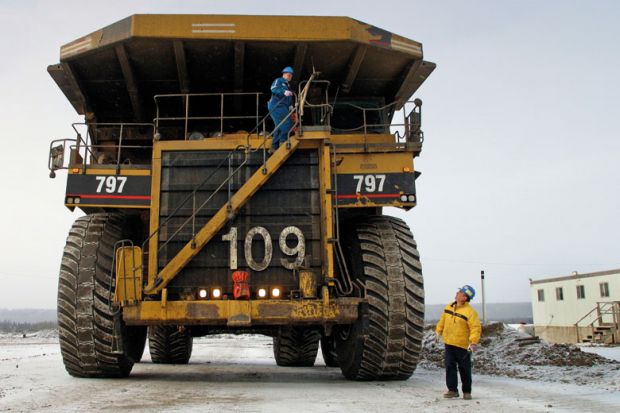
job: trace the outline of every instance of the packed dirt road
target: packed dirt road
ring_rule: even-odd
[[[147,351],[142,363],[136,364],[129,379],[109,380],[71,378],[64,370],[55,337],[25,339],[0,337],[0,412],[68,412],[111,411],[219,412],[224,410],[239,412],[286,412],[297,411],[340,412],[344,411],[381,412],[503,412],[618,411],[620,407],[620,394],[609,389],[478,375],[474,376],[474,401],[444,400],[441,396],[444,390],[442,370],[418,369],[410,380],[402,382],[351,382],[344,379],[337,368],[326,368],[320,356],[314,368],[285,368],[276,366],[272,356],[271,339],[259,336],[224,336],[196,339],[191,364],[183,366],[153,365]]]

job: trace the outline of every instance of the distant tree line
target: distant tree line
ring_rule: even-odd
[[[17,322],[5,320],[0,322],[0,332],[9,333],[26,333],[39,331],[44,330],[57,329],[57,323],[52,321],[36,322],[33,323],[29,322]]]

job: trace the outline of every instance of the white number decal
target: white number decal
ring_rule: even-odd
[[[229,259],[230,269],[235,270],[238,268],[237,263],[237,227],[231,227],[230,232],[222,236],[222,240],[226,241],[230,241],[230,247],[229,252],[230,256]]]
[[[282,252],[287,255],[292,256],[297,255],[295,261],[291,262],[283,258],[281,260],[281,265],[290,270],[298,267],[302,264],[305,257],[305,240],[303,234],[299,228],[292,226],[287,227],[281,232],[279,240],[279,245]],[[286,239],[290,235],[294,235],[297,239],[297,244],[292,248],[288,247]]]
[[[273,250],[272,239],[268,231],[263,227],[252,227],[246,235],[244,243],[244,253],[247,264],[250,268],[256,271],[263,271],[268,268],[272,260],[273,254]],[[290,256],[296,256],[294,261],[289,261],[283,258],[280,261],[282,266],[287,269],[291,270],[300,266],[305,258],[305,238],[301,230],[294,226],[290,226],[283,229],[279,238],[279,247],[284,254]],[[222,240],[230,242],[229,252],[230,254],[229,263],[231,271],[238,269],[237,247],[238,233],[236,227],[231,227],[230,231],[222,236]],[[252,248],[255,236],[262,238],[264,245],[264,256],[262,262],[256,262],[252,254]],[[287,246],[287,238],[292,235],[298,240],[294,247]]]
[[[364,175],[354,175],[353,177],[357,182],[356,189],[356,193],[362,192],[361,191],[361,187],[364,180]]]
[[[105,182],[106,186],[106,192],[109,193],[114,193],[116,189],[116,178],[113,176],[109,176],[106,180]]]
[[[122,193],[123,191],[124,186],[127,181],[128,178],[126,177],[117,177],[118,181],[120,184],[118,188],[118,193]]]
[[[366,175],[364,180],[365,186],[365,188],[367,192],[375,192],[376,188],[376,179],[374,175]]]
[[[256,271],[264,271],[269,265],[272,258],[272,240],[270,235],[266,229],[262,227],[252,227],[246,236],[244,246],[245,258],[247,263],[250,268]],[[264,257],[262,262],[258,263],[252,258],[252,243],[255,235],[259,235],[263,238],[264,246]]]
[[[356,193],[360,193],[363,185],[365,192],[382,192],[386,178],[386,174],[381,174],[379,175],[354,175],[353,178],[356,182]],[[378,185],[376,184],[379,180]]]
[[[122,193],[128,178],[121,176],[118,177],[114,176],[97,176],[94,178],[98,181],[98,185],[96,191],[97,193],[101,193],[105,186],[105,192],[110,193]]]
[[[96,192],[99,193],[101,192],[103,184],[104,184],[106,177],[104,176],[96,176],[96,180],[100,182],[99,183]]]

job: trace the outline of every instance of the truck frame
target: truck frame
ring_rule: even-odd
[[[193,337],[224,333],[264,334],[273,337],[275,361],[281,366],[313,366],[320,346],[326,365],[341,368],[343,375],[352,380],[408,379],[417,366],[423,334],[424,296],[422,272],[416,243],[405,221],[382,214],[384,206],[411,210],[417,203],[413,160],[422,151],[421,100],[408,100],[436,66],[423,60],[421,44],[347,17],[169,15],[134,15],[61,47],[60,63],[47,67],[50,74],[85,122],[74,124],[75,137],[52,140],[48,165],[51,177],[64,168],[68,171],[65,207],[84,211],[70,230],[61,263],[58,292],[58,316],[61,351],[67,372],[78,377],[126,377],[141,358],[148,338],[152,362],[182,364],[190,361]],[[267,152],[274,129],[266,105],[269,84],[287,64],[293,65],[297,81],[295,103],[287,116],[295,123],[287,141],[271,154]]]

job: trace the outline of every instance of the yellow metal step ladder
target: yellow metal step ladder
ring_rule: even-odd
[[[144,295],[157,294],[169,284],[174,278],[224,226],[231,218],[270,178],[286,161],[296,150],[300,142],[298,138],[292,136],[288,142],[281,145],[267,160],[241,187],[230,199],[230,201],[220,208],[216,213],[177,254],[144,289]]]

